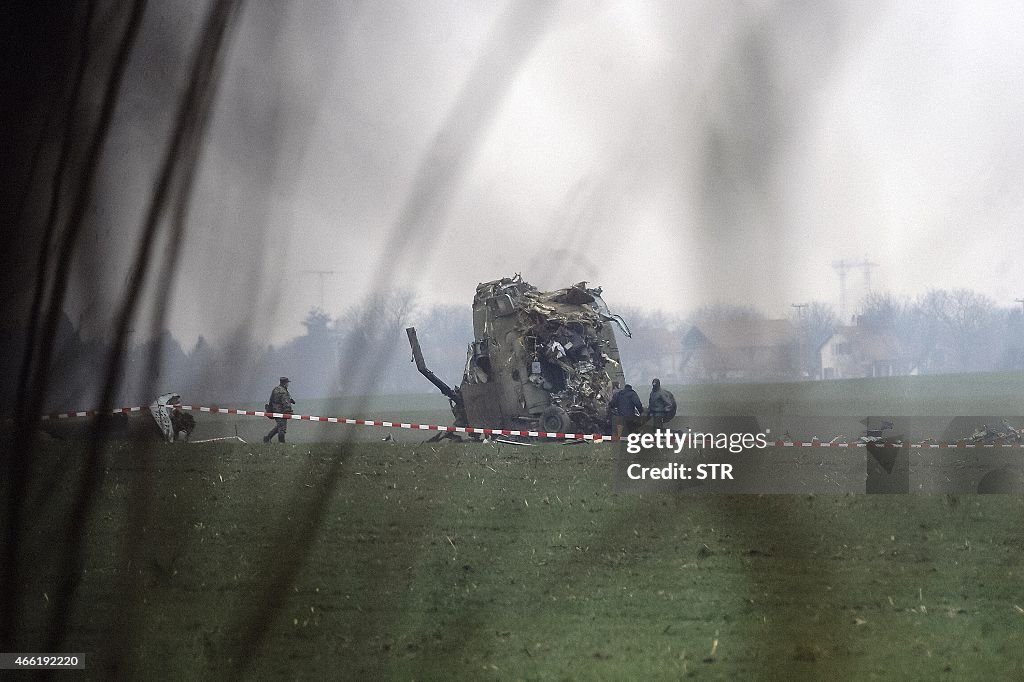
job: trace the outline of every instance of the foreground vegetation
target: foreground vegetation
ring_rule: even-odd
[[[1024,674],[1024,498],[1008,496],[721,496],[619,495],[611,487],[612,446],[442,444],[256,445],[213,443],[156,447],[151,452],[116,444],[104,452],[105,479],[89,526],[81,590],[65,650],[88,653],[88,677],[104,679],[109,661],[120,658],[121,673],[137,679],[199,679],[241,672],[255,679],[672,679],[686,677],[736,679],[1020,679]],[[24,633],[33,641],[53,607],[55,562],[61,555],[51,540],[70,497],[82,451],[72,444],[49,443],[41,453],[40,466],[74,465],[31,494],[53,502],[40,508],[29,552],[34,570],[23,591],[32,624]]]

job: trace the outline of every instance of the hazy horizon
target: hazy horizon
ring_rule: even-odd
[[[709,2],[425,2],[247,5],[230,42],[193,197],[187,235],[166,326],[183,342],[241,334],[274,345],[300,334],[305,312],[321,303],[319,270],[332,272],[323,278],[323,309],[335,317],[379,287],[408,288],[423,303],[469,306],[476,283],[518,273],[540,289],[557,289],[584,279],[604,288],[610,307],[684,312],[706,303],[752,305],[772,317],[786,316],[792,303],[819,300],[840,308],[835,260],[871,260],[873,289],[910,297],[934,288],[974,289],[1006,307],[1024,294],[1024,273],[1016,264],[1023,205],[1017,187],[1024,165],[1024,133],[1018,129],[1024,71],[1024,12],[1011,3],[874,4],[753,2],[738,6]],[[91,335],[106,331],[125,283],[129,249],[140,224],[203,4],[153,7],[146,15],[101,169],[100,194],[91,212],[85,243],[103,259],[78,270],[67,313]],[[851,304],[865,292],[859,268],[847,277]]]

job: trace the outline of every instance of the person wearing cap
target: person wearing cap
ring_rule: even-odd
[[[267,407],[267,411],[286,414],[292,414],[295,402],[291,397],[288,390],[289,377],[281,376],[279,385],[273,388]],[[276,425],[263,439],[263,443],[268,443],[276,433],[279,443],[284,443],[288,422],[288,418],[275,418]]]

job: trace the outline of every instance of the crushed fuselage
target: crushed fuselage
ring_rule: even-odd
[[[473,304],[474,340],[469,347],[461,391],[469,424],[505,428],[530,428],[558,432],[599,432],[607,429],[607,407],[614,381],[625,384],[612,322],[629,334],[620,318],[611,314],[601,298],[601,289],[589,289],[584,282],[553,292],[541,292],[517,276],[478,285]]]

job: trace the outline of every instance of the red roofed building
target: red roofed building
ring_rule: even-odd
[[[685,380],[693,382],[792,380],[798,376],[799,335],[797,327],[786,319],[734,319],[709,321],[693,327],[685,334],[682,343],[683,349],[682,372]]]

